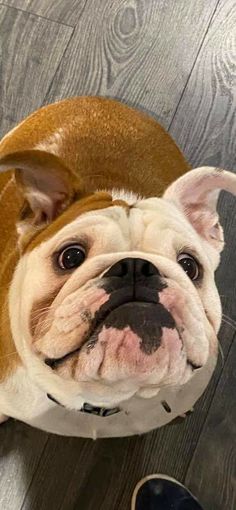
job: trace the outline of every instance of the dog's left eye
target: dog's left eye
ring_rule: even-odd
[[[199,264],[194,257],[188,254],[184,253],[178,255],[177,261],[182,267],[183,269],[191,280],[194,281],[198,279],[200,274],[200,268]]]
[[[66,270],[70,270],[74,269],[78,267],[84,262],[85,258],[85,251],[81,245],[76,244],[65,247],[61,252],[60,252],[57,258],[57,263],[60,268]]]

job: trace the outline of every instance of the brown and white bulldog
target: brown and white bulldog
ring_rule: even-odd
[[[173,141],[155,120],[113,100],[90,97],[69,99],[43,108],[31,115],[4,137],[0,145],[0,187],[0,403],[1,421],[10,416],[50,432],[67,435],[93,437],[121,436],[145,432],[165,424],[190,409],[203,392],[213,372],[217,358],[217,334],[221,320],[221,306],[213,276],[223,247],[223,236],[216,210],[217,197],[221,188],[236,194],[236,176],[226,171],[206,167],[190,171],[186,161]]]

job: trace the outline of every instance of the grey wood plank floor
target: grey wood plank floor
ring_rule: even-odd
[[[17,9],[5,7],[0,2],[0,33],[1,55],[0,67],[1,121],[1,136],[5,133],[23,118],[36,108],[40,107],[53,79],[58,66],[72,34],[73,29],[59,24],[21,11]]]
[[[71,95],[99,94],[117,98],[150,112],[171,132],[193,165],[216,164],[236,171],[235,147],[236,63],[236,0],[74,0],[0,0],[0,106],[1,110],[0,129],[1,136],[31,111],[46,103]],[[187,419],[141,437],[95,441],[58,437],[34,430],[23,424],[11,421],[0,427],[0,510],[129,510],[133,487],[140,477],[153,472],[164,472],[188,483],[204,504],[206,510],[235,510],[236,422],[235,408],[236,310],[235,302],[236,200],[228,195],[222,195],[219,208],[225,229],[226,247],[217,277],[223,304],[224,317],[219,337],[224,355],[207,390],[196,406],[194,413]]]
[[[14,7],[20,10],[37,15],[50,20],[55,21],[72,26],[74,26],[77,24],[87,2],[87,0],[52,0],[4,0],[2,3],[10,7]]]

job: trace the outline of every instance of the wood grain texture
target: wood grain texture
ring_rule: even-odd
[[[236,5],[235,0],[224,0],[219,3],[210,28],[203,44],[190,78],[170,128],[171,133],[184,152],[190,162],[194,166],[210,165],[219,166],[236,171],[236,124],[235,120],[236,98]],[[236,319],[236,308],[235,304],[236,292],[235,282],[236,268],[236,259],[234,255],[236,250],[236,201],[234,197],[224,194],[220,200],[219,211],[225,231],[226,247],[223,253],[221,265],[217,273],[217,283],[220,292],[225,313]],[[227,299],[227,308],[225,303]]]
[[[34,472],[36,469],[43,450],[46,444],[48,438],[47,434],[37,431],[18,422],[11,420],[0,427],[0,506],[1,510],[19,510],[23,503],[27,491],[31,483]]]
[[[37,17],[17,10],[5,7],[0,5],[0,45],[2,49],[0,56],[0,137],[4,134],[26,115],[37,108],[40,107],[72,34],[72,29]]]
[[[236,339],[234,339],[220,382],[218,386],[198,445],[189,468],[186,481],[188,485],[200,499],[204,508],[218,510],[235,510],[236,506],[236,408],[235,399],[236,377]]]
[[[236,0],[222,0],[219,4],[195,65],[170,129],[176,140],[192,164],[196,166],[204,164],[221,166],[236,171],[236,124],[235,119],[236,97]]]
[[[67,24],[73,26],[77,23],[83,11],[84,7],[86,3],[86,0],[3,0],[2,4],[22,10],[40,16],[44,17],[50,20],[59,22],[63,24]]]
[[[204,36],[206,32],[218,0],[207,2],[203,0],[194,1],[178,0],[178,5],[172,0],[108,0],[104,1],[90,0],[86,4],[78,23],[74,35],[61,63],[46,102],[51,102],[66,96],[77,95],[101,95],[119,98],[132,105],[137,105],[154,114],[164,126],[168,126],[178,103]]]
[[[206,393],[197,404],[193,413],[186,419],[180,420],[180,424],[173,424],[145,435],[138,437],[94,441],[71,438],[59,438],[55,436],[50,436],[41,458],[39,465],[21,510],[47,510],[51,508],[55,510],[94,510],[129,510],[132,490],[139,479],[149,473],[156,472],[162,472],[174,476],[183,481],[197,444],[222,370],[222,363],[220,359],[218,367]],[[235,325],[230,323],[223,323],[220,335],[225,358],[235,334]]]
[[[221,298],[223,308],[223,312],[233,320],[236,321],[236,260],[235,256],[236,250],[236,198],[227,193],[222,193],[219,203],[219,214],[224,231],[225,241],[225,247],[222,254],[220,264],[216,274],[216,282]]]

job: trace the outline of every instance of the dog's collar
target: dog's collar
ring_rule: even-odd
[[[107,408],[94,406],[90,404],[86,403],[84,403],[82,407],[79,411],[79,412],[91,414],[98,416],[105,417],[107,417],[120,412],[120,410],[118,407],[109,409]],[[59,405],[63,407],[65,407],[51,395],[47,393],[47,397],[54,402]]]

